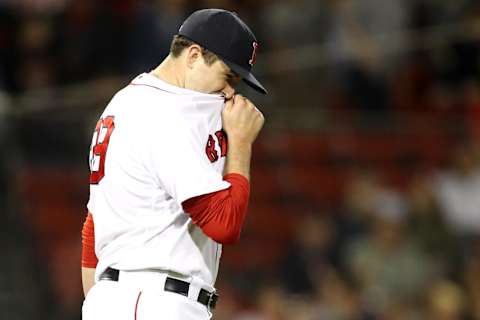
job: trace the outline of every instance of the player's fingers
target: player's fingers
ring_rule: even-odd
[[[256,107],[249,99],[245,98],[245,102],[248,108],[249,107],[251,109],[253,109],[259,111]]]
[[[235,94],[234,99],[237,103],[239,103],[245,101],[246,99],[243,95],[239,94]]]
[[[240,94],[236,94],[233,99],[234,99],[234,105],[237,107],[245,107],[246,105],[246,98]]]
[[[261,113],[257,108],[258,114],[258,121],[263,125],[265,121],[265,117],[264,117],[263,113]]]
[[[230,99],[229,99],[225,101],[225,105],[224,109],[231,110],[233,106],[234,102],[233,98],[232,98]]]

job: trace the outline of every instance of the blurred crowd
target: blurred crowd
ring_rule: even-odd
[[[271,94],[265,98],[250,93],[267,117],[267,125],[254,155],[252,200],[249,217],[240,244],[226,249],[217,284],[221,295],[214,320],[332,320],[403,319],[480,320],[480,2],[475,0],[236,0],[4,0],[0,4],[0,212],[5,213],[0,228],[6,263],[0,265],[0,317],[7,319],[79,319],[82,299],[80,280],[80,230],[88,194],[87,151],[95,118],[111,95],[135,75],[153,69],[168,53],[171,38],[189,12],[202,7],[219,7],[237,11],[254,30],[261,45],[256,68]],[[69,95],[64,92],[71,86],[81,88]],[[82,108],[68,108],[74,99]],[[120,80],[114,83],[98,81],[113,78]],[[306,130],[311,138],[302,137]]]
[[[275,73],[289,65],[295,70],[304,66],[309,72],[298,74],[294,72],[292,76],[302,84],[308,81],[310,89],[318,86],[318,79],[325,78],[344,94],[353,99],[352,103],[357,107],[379,109],[391,106],[416,109],[417,102],[407,99],[425,99],[440,90],[445,95],[456,89],[455,85],[473,80],[478,73],[478,48],[480,5],[473,0],[460,0],[453,2],[430,0],[331,0],[320,2],[313,0],[292,1],[214,0],[109,0],[100,2],[91,0],[3,0],[0,4],[0,83],[5,90],[14,93],[56,85],[63,85],[114,74],[132,76],[154,67],[167,55],[171,38],[187,15],[196,8],[219,7],[236,11],[256,32],[263,53],[282,52],[281,56],[273,53],[258,60],[262,68]],[[279,95],[283,86],[289,87],[284,75],[275,77],[272,90]],[[303,51],[303,46],[323,44],[321,50]],[[325,76],[319,75],[318,66],[326,67]],[[289,93],[287,101],[296,101],[297,95]],[[414,96],[401,99],[406,93]]]
[[[222,279],[222,284],[228,288],[226,297],[219,306],[218,319],[258,320],[263,319],[330,319],[334,320],[357,319],[438,319],[443,320],[480,319],[480,216],[478,210],[480,203],[480,155],[478,147],[463,146],[454,151],[451,164],[443,169],[415,173],[404,187],[395,187],[387,183],[376,169],[356,168],[350,171],[338,205],[326,208],[313,203],[301,206],[295,214],[291,236],[276,264],[259,276],[257,269],[247,276],[248,285],[227,286],[224,282],[236,283],[233,279]],[[254,256],[264,254],[261,249]]]

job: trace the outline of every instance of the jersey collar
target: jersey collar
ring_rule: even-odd
[[[217,100],[224,100],[224,97],[218,94],[208,94],[184,88],[178,87],[168,83],[149,73],[142,73],[132,80],[131,84],[136,85],[145,85],[156,88],[161,91],[182,95],[188,95],[193,97],[197,97],[205,99],[205,98]]]

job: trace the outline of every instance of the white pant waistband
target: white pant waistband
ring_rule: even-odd
[[[192,300],[197,301],[201,288],[209,292],[216,292],[215,288],[206,285],[196,277],[191,277],[183,276],[178,274],[156,269],[148,269],[144,270],[119,270],[117,282],[124,284],[143,290],[145,289],[162,292],[164,291],[165,284],[167,277],[168,277],[184,281],[189,283],[188,298]]]

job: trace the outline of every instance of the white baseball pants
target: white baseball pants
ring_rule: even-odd
[[[172,292],[168,292],[163,290],[166,277],[165,273],[139,272],[134,272],[128,273],[122,272],[118,281],[102,280],[97,282],[90,290],[83,303],[82,312],[82,320],[102,320],[106,319],[121,320],[204,320],[211,319],[212,315],[206,306],[196,301],[200,288],[191,284],[188,297]]]

